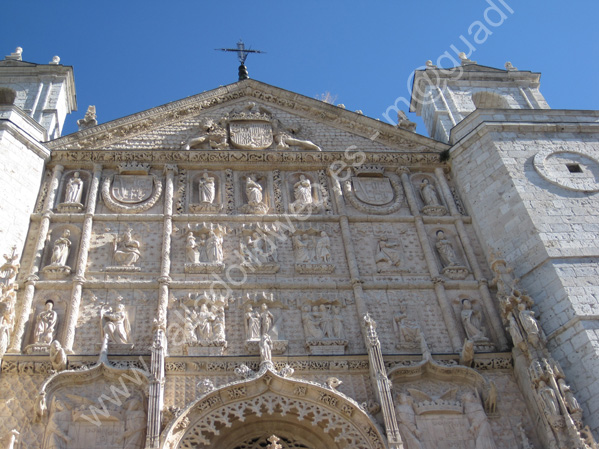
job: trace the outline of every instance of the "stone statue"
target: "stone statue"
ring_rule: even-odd
[[[297,146],[304,149],[308,150],[321,151],[321,148],[317,145],[307,140],[303,140],[297,139],[286,132],[280,131],[274,135],[274,139],[276,144],[276,148],[280,150],[284,150],[289,148],[291,146]]]
[[[294,235],[292,241],[293,241],[293,245],[295,252],[295,259],[296,263],[309,263],[312,258],[310,255],[308,244],[304,241],[303,241],[299,235]]]
[[[262,304],[260,314],[260,334],[268,334],[272,327],[274,321],[274,317],[272,313],[268,309],[267,304]]]
[[[252,234],[247,236],[245,240],[245,244],[242,243],[241,248],[241,252],[244,256],[244,260],[249,264],[253,265],[258,264],[275,263],[277,258],[276,246],[273,242],[269,241],[268,251],[265,246],[265,238],[260,236],[258,232],[253,232]]]
[[[495,275],[490,285],[496,285],[498,296],[505,298],[509,296],[518,280],[513,274],[513,267],[508,267],[506,261],[502,259],[495,259],[491,264],[491,268]]]
[[[465,340],[460,354],[459,361],[460,364],[471,368],[474,360],[474,343],[472,340],[466,339]]]
[[[123,304],[118,304],[116,312],[113,312],[111,307],[105,308],[103,305],[100,312],[101,318],[101,326],[103,339],[118,344],[130,344],[131,332],[131,328],[127,313]]]
[[[566,384],[565,380],[562,377],[557,380],[558,387],[566,405],[568,412],[572,414],[577,413],[581,413],[582,409],[572,391],[570,386]]]
[[[71,416],[72,412],[66,408],[65,404],[60,400],[54,399],[46,428],[43,447],[46,449],[66,449],[68,443],[72,438],[68,436],[68,430],[64,428],[67,423],[71,421]]]
[[[206,241],[206,258],[208,263],[219,263],[223,261],[223,248],[222,250],[223,239],[222,235],[216,233],[212,230],[210,230],[208,237]]]
[[[0,358],[4,356],[8,347],[10,341],[10,337],[14,324],[14,309],[9,302],[0,302]]]
[[[191,138],[182,144],[183,149],[187,150],[201,147],[206,144],[213,149],[224,149],[228,147],[227,138],[227,133],[225,129],[217,123],[212,120],[209,120],[201,125],[201,134],[197,137]]]
[[[125,420],[124,427],[124,432],[122,436],[123,443],[123,449],[140,449],[144,448],[147,421],[146,414],[142,400],[136,396],[134,396],[126,402],[124,416]]]
[[[511,336],[513,344],[521,350],[524,351],[526,350],[526,344],[523,337],[517,322],[512,312],[511,311],[508,315],[509,328],[509,332]]]
[[[420,337],[420,326],[415,321],[409,320],[406,312],[405,307],[401,307],[399,313],[394,316],[394,327],[399,340],[399,346],[413,346],[418,345]]]
[[[392,242],[385,238],[381,238],[378,242],[375,257],[375,262],[377,266],[377,271],[380,272],[389,267],[399,267],[401,263],[401,259],[400,242]]]
[[[212,328],[212,341],[223,341],[227,338],[225,336],[224,309],[222,306],[218,307],[213,305],[211,309],[211,312],[215,317]]]
[[[413,401],[411,397],[404,393],[400,393],[397,397],[396,416],[397,414],[399,430],[403,440],[405,449],[422,449],[423,447],[420,441],[421,433],[417,427],[415,417],[415,412],[413,406]]]
[[[329,263],[331,259],[330,246],[330,239],[324,230],[322,231],[318,240],[316,244],[316,257],[319,263]]]
[[[470,423],[469,431],[475,440],[475,449],[496,449],[492,430],[487,418],[486,414],[480,402],[479,398],[472,393],[467,392],[463,395],[462,399],[464,406],[464,412]]]
[[[133,266],[139,259],[141,254],[140,251],[140,242],[132,238],[132,229],[128,228],[121,240],[120,245],[118,243],[118,239],[115,239],[114,246],[114,260],[121,266]]]
[[[256,175],[251,175],[246,178],[246,185],[245,189],[249,206],[256,206],[261,203],[263,198],[262,191],[263,189],[261,185],[257,182]]]
[[[59,372],[65,370],[67,366],[67,356],[65,350],[61,346],[60,342],[54,340],[50,345],[49,355],[53,370],[56,372]]]
[[[299,181],[294,184],[294,193],[295,201],[290,204],[290,209],[292,213],[300,212],[307,206],[314,204],[312,193],[312,188],[311,181],[307,179],[305,175],[300,175]]]
[[[213,323],[216,317],[213,313],[209,311],[206,304],[202,304],[200,308],[200,312],[197,316],[197,325],[198,339],[201,341],[212,341]]]
[[[302,321],[305,335],[306,339],[313,340],[317,340],[322,339],[324,335],[322,330],[320,326],[320,314],[317,306],[313,306],[311,309],[309,305],[303,307]]]
[[[341,310],[339,306],[333,306],[332,311],[333,333],[335,338],[343,339],[345,336],[344,330],[343,319],[341,314]]]
[[[260,340],[260,334],[261,320],[260,313],[256,311],[248,304],[245,315],[246,331],[247,340]]]
[[[541,329],[537,321],[534,316],[534,312],[526,307],[527,306],[523,303],[518,304],[519,316],[520,321],[523,328],[527,335],[528,341],[534,346],[538,346],[540,342],[544,341],[544,337]]]
[[[215,181],[214,177],[209,176],[205,171],[203,175],[198,182],[199,192],[199,199],[200,203],[204,203],[213,204],[215,197]]]
[[[72,178],[68,181],[66,189],[65,198],[65,203],[73,203],[80,204],[82,195],[83,186],[83,182],[80,178],[80,172],[75,172]]]
[[[436,234],[437,240],[435,245],[436,247],[442,263],[444,267],[459,266],[459,262],[451,242],[445,237],[444,231],[438,230]]]
[[[70,232],[67,228],[63,233],[62,237],[58,238],[54,243],[51,259],[51,266],[66,266],[67,259],[69,254],[69,247],[71,246],[71,242],[68,237],[70,236]]]
[[[44,310],[38,314],[34,331],[34,344],[44,344],[49,345],[52,341],[54,339],[58,317],[57,313],[53,309],[54,303],[50,300],[46,301]]]
[[[200,262],[200,253],[196,239],[192,231],[189,231],[186,238],[186,255],[188,262],[193,264]]]
[[[425,206],[441,206],[440,202],[438,198],[436,190],[434,186],[430,184],[428,179],[424,178],[421,182],[420,189],[420,193]]]
[[[272,363],[272,342],[271,338],[267,333],[263,333],[260,340],[259,346],[261,358],[261,363]]]
[[[461,320],[468,338],[474,342],[485,342],[489,340],[484,334],[484,329],[481,325],[481,315],[480,311],[473,309],[471,302],[467,299],[463,299],[462,303]]]
[[[493,414],[497,412],[497,405],[498,393],[496,385],[493,381],[490,381],[490,387],[486,398],[484,402],[485,410],[489,413]]]
[[[541,400],[541,404],[546,414],[551,416],[560,415],[560,410],[558,400],[555,391],[542,380],[539,383],[537,390],[538,395]]]

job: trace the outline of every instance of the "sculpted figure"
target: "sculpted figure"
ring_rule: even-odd
[[[464,413],[470,421],[470,427],[469,431],[475,440],[475,449],[496,449],[492,431],[485,412],[478,398],[473,393],[465,393],[462,399],[464,406]]]
[[[400,393],[397,397],[396,415],[397,414],[399,430],[401,434],[406,449],[422,449],[423,447],[420,441],[421,433],[417,427],[415,417],[415,413],[413,407],[413,402],[412,398],[404,393]]]
[[[321,330],[322,328],[324,338],[335,338],[333,327],[333,317],[326,305],[321,304],[319,309],[321,320]]]
[[[551,415],[559,415],[560,413],[559,405],[557,397],[555,391],[542,380],[539,383],[537,392],[542,402],[543,407],[546,414]]]
[[[42,447],[49,449],[66,449],[68,442],[72,440],[67,433],[67,429],[64,429],[64,423],[71,421],[71,411],[67,409],[62,401],[54,399],[47,426],[44,439],[45,443]]]
[[[493,381],[490,381],[490,388],[486,398],[484,402],[485,408],[489,413],[496,413],[497,409],[497,402],[498,394],[497,390],[496,385]]]
[[[462,304],[461,319],[466,333],[469,339],[476,343],[482,341],[488,341],[488,338],[485,337],[483,328],[481,326],[481,313],[477,310],[473,309],[471,302],[467,299],[463,299]]]
[[[222,246],[223,240],[222,236],[218,235],[211,229],[208,239],[206,241],[206,251],[207,261],[211,263],[217,263],[223,261],[223,253]]]
[[[420,189],[421,196],[426,207],[427,206],[441,206],[437,195],[436,189],[430,184],[428,179],[424,178],[421,182]]]
[[[65,266],[68,257],[69,251],[69,247],[71,246],[71,242],[68,237],[70,236],[70,232],[68,229],[64,231],[62,237],[58,238],[54,243],[51,260],[51,265],[56,266]]]
[[[509,326],[509,331],[514,345],[522,350],[526,350],[526,345],[520,329],[512,312],[510,312],[508,316]]]
[[[262,334],[268,334],[271,329],[274,321],[274,317],[272,313],[268,309],[267,304],[262,304],[260,314],[260,324],[261,328],[260,330]]]
[[[46,301],[44,310],[39,313],[37,317],[34,333],[34,343],[39,344],[50,344],[54,338],[58,317],[57,313],[53,309],[54,303],[50,300]]]
[[[261,337],[259,345],[261,358],[261,363],[272,363],[272,341],[270,336],[265,332]]]
[[[200,341],[210,341],[212,338],[213,328],[212,330],[213,323],[216,317],[213,313],[209,311],[206,304],[202,304],[198,315],[197,326],[198,336]]]
[[[572,391],[570,386],[566,384],[565,380],[562,377],[557,380],[558,387],[563,398],[569,413],[574,413],[581,412],[582,410],[577,400]]]
[[[58,372],[62,371],[66,369],[67,363],[67,357],[66,353],[57,340],[54,340],[51,344],[49,354],[51,363],[54,371]]]
[[[224,309],[221,305],[221,307],[212,306],[211,312],[215,317],[213,324],[212,335],[212,339],[217,341],[221,341],[225,340],[225,336]]]
[[[131,328],[127,313],[123,304],[118,304],[116,312],[112,312],[112,308],[105,308],[103,305],[100,312],[103,335],[103,338],[111,342],[119,344],[129,344],[130,340]]]
[[[289,134],[285,132],[279,132],[273,136],[276,143],[276,148],[280,150],[288,149],[290,145],[297,146],[309,150],[321,151],[320,147],[310,141],[297,139],[293,137]]]
[[[293,246],[295,250],[295,255],[296,263],[308,263],[311,259],[308,244],[301,239],[299,235],[295,235],[293,238]]]
[[[326,233],[326,232],[322,231],[318,240],[316,244],[316,254],[318,262],[325,263],[329,263],[331,259],[330,246],[330,239]]]
[[[121,239],[120,246],[115,239],[114,246],[114,260],[121,266],[131,266],[139,260],[141,254],[140,251],[140,242],[132,238],[132,229],[129,227]]]
[[[420,336],[420,326],[414,321],[408,319],[408,316],[405,310],[405,307],[401,307],[399,312],[394,318],[394,326],[399,338],[400,345],[408,343],[409,344],[413,344],[418,343]]]
[[[192,232],[189,231],[186,238],[186,254],[188,262],[193,264],[200,262],[200,253],[197,242]]]
[[[260,314],[256,311],[248,304],[245,315],[246,327],[246,334],[248,340],[258,340],[260,337],[260,333],[261,319]]]
[[[142,449],[145,441],[146,426],[147,420],[143,402],[136,396],[129,399],[125,405],[126,410],[124,414],[125,420],[124,433],[122,437],[124,442],[123,449]]]
[[[258,183],[256,179],[256,175],[251,175],[246,178],[246,187],[245,189],[248,200],[248,204],[252,206],[256,206],[261,203],[263,198],[262,191],[263,190],[262,186]]]
[[[512,267],[508,267],[505,261],[501,259],[496,259],[491,263],[491,268],[495,275],[490,285],[496,285],[498,295],[502,297],[506,297],[510,295],[514,285],[519,280],[514,277]]]
[[[527,309],[525,303],[521,303],[518,305],[519,315],[520,321],[525,332],[526,332],[527,336],[529,342],[536,346],[541,341],[543,341],[543,336],[542,331],[537,321],[534,317],[534,311]]]
[[[198,315],[194,310],[193,312],[186,310],[184,320],[184,327],[183,331],[184,337],[184,341],[187,343],[196,343],[197,341],[196,326],[197,328],[197,319]]]
[[[10,339],[10,334],[13,328],[14,324],[14,310],[8,302],[0,302],[0,357],[3,357],[7,350]]]
[[[200,203],[204,203],[213,204],[215,197],[215,181],[214,177],[211,177],[205,172],[198,182],[199,192],[199,197]]]
[[[65,198],[65,203],[81,203],[82,192],[83,182],[80,178],[80,172],[75,172],[72,178],[68,181],[66,189]]]
[[[188,141],[183,143],[183,149],[187,150],[195,148],[199,148],[207,143],[211,149],[224,149],[228,147],[226,131],[217,123],[212,120],[208,120],[205,124],[202,125],[202,133],[197,137],[189,139]]]
[[[294,195],[295,199],[292,210],[296,211],[301,210],[303,206],[313,203],[312,188],[310,180],[305,177],[305,175],[300,175],[299,181],[294,184]]]
[[[302,317],[303,326],[305,335],[307,339],[323,339],[323,334],[322,330],[320,326],[320,313],[318,312],[318,308],[314,306],[311,312],[310,306],[304,306]]]
[[[381,238],[378,243],[376,252],[375,257],[375,261],[377,268],[379,272],[387,266],[396,267],[400,266],[401,262],[400,242],[390,242],[385,238]]]
[[[435,245],[439,254],[442,263],[444,267],[453,266],[458,266],[459,264],[456,254],[451,243],[445,236],[444,231],[440,230],[436,234],[437,240]]]
[[[9,434],[8,438],[5,438],[3,449],[14,449],[15,445],[17,441],[17,437],[21,434],[15,429],[13,429]]]
[[[345,334],[344,333],[343,319],[341,314],[341,310],[339,306],[333,306],[332,311],[333,309],[333,315],[332,319],[333,323],[333,333],[335,338],[344,338]]]

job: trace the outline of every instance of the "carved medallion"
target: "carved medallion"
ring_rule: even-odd
[[[260,150],[265,149],[271,146],[273,142],[273,133],[271,124],[267,121],[234,120],[230,120],[229,125],[230,141],[233,146],[240,149],[253,150]]]
[[[361,201],[370,205],[381,206],[390,203],[394,198],[393,188],[389,178],[359,177],[352,177],[352,186],[356,197]]]

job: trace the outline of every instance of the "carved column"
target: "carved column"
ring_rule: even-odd
[[[93,176],[91,181],[84,220],[82,230],[76,270],[71,295],[71,300],[68,306],[66,314],[66,321],[64,329],[63,347],[68,353],[72,352],[82,295],[82,289],[85,278],[85,272],[87,263],[93,224],[93,216],[95,212],[98,192],[102,170],[101,164],[94,164],[93,169]]]
[[[56,165],[53,170],[51,179],[39,227],[37,240],[34,255],[31,262],[25,284],[25,290],[21,302],[21,307],[16,322],[12,337],[10,346],[7,352],[14,353],[20,352],[23,336],[35,293],[35,283],[39,279],[37,275],[39,271],[48,234],[52,212],[61,176],[64,169],[63,165]]]
[[[474,277],[479,282],[479,289],[484,307],[484,311],[488,322],[491,326],[491,331],[495,340],[501,349],[507,349],[508,344],[498,312],[495,307],[488,289],[487,281],[483,276],[482,272],[475,255],[471,244],[461,215],[457,209],[454,202],[442,168],[438,167],[435,171],[436,176],[446,203],[455,222],[458,235],[462,243],[467,260],[473,271]]]
[[[150,449],[159,448],[159,440],[162,408],[164,401],[164,385],[165,381],[164,368],[164,361],[167,344],[166,336],[167,318],[167,311],[169,292],[171,257],[171,242],[174,186],[174,176],[177,170],[176,165],[165,165],[166,177],[162,252],[160,276],[158,280],[159,286],[158,308],[154,322],[153,330],[154,334],[151,359],[151,381],[149,389],[148,421],[147,425],[146,448]]]
[[[457,319],[448,299],[446,294],[444,285],[438,270],[437,260],[432,248],[428,235],[413,192],[410,180],[408,175],[409,171],[407,167],[400,167],[396,172],[400,174],[402,183],[411,212],[414,217],[416,230],[424,253],[426,263],[434,283],[436,296],[454,351],[459,352],[462,347],[461,337],[457,325]]]

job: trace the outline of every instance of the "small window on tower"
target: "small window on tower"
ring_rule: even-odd
[[[567,168],[570,173],[582,173],[582,169],[580,165],[575,163],[571,163],[573,164],[566,164],[566,166]]]

